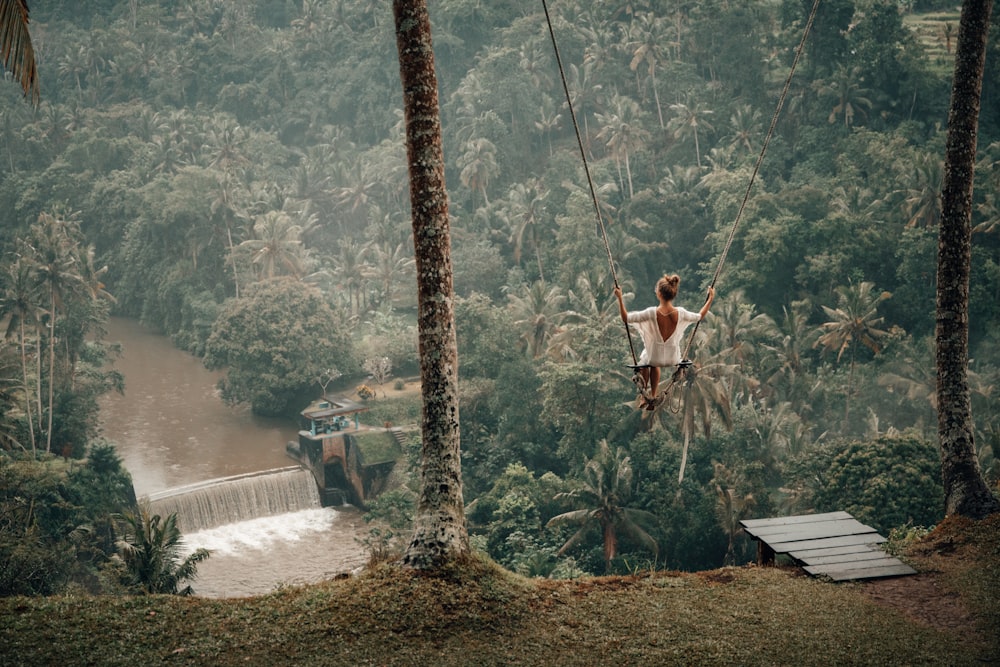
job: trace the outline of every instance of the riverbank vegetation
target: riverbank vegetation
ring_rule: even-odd
[[[947,2],[824,1],[719,284],[719,297],[692,347],[698,379],[655,413],[635,411],[628,340],[617,316],[609,270],[542,15],[535,5],[511,0],[486,3],[442,1],[433,8],[453,235],[465,493],[473,538],[495,561],[524,576],[625,573],[641,569],[699,570],[749,560],[751,547],[739,534],[739,518],[849,507],[858,518],[881,528],[938,523],[943,514],[935,466],[934,273],[950,71],[947,25],[958,16]],[[290,412],[335,374],[330,390],[354,392],[368,359],[388,358],[398,378],[413,374],[417,365],[412,258],[399,82],[389,8],[367,2],[197,0],[184,2],[50,2],[32,9],[43,101],[36,112],[4,86],[0,132],[4,348],[0,432],[8,450],[56,452],[79,458],[96,435],[96,395],[120,384],[107,370],[100,323],[108,311],[138,319],[227,373],[224,394],[261,412]],[[695,309],[718,263],[809,9],[789,0],[777,3],[556,2],[554,24],[620,282],[635,307],[651,302],[651,286],[665,270],[683,275],[678,303]],[[987,57],[973,225],[970,376],[980,468],[994,489],[1000,477],[1000,415],[997,410],[1000,238],[995,193],[1000,187],[1000,51],[993,43]],[[552,517],[625,501],[653,542],[592,530],[564,549],[576,527],[549,526]],[[381,422],[415,422],[414,405],[394,419],[391,387],[369,399]],[[628,479],[625,496],[596,481]],[[677,479],[687,442],[686,475]]]
[[[244,599],[212,600],[171,596],[14,598],[0,599],[0,647],[7,665],[65,664],[128,665],[168,662],[187,665],[338,664],[416,665],[591,665],[605,662],[632,665],[728,664],[759,665],[984,664],[1000,655],[995,629],[1000,621],[1000,529],[995,518],[978,522],[950,518],[933,533],[909,545],[909,557],[923,573],[897,581],[909,586],[897,590],[892,583],[830,584],[781,568],[740,567],[693,573],[636,571],[632,574],[565,581],[526,579],[480,560],[454,564],[433,576],[395,567],[377,566],[360,575]]]

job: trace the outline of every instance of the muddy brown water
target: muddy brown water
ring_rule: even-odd
[[[111,318],[106,341],[122,343],[123,355],[114,365],[125,376],[125,393],[101,398],[102,435],[115,444],[139,496],[160,495],[182,487],[295,465],[285,454],[285,443],[297,437],[294,424],[256,417],[245,407],[227,406],[218,395],[217,384],[221,374],[206,370],[199,359],[174,347],[169,339],[127,319]],[[203,529],[185,535],[187,549],[209,548],[214,554],[198,566],[199,576],[193,583],[196,594],[212,597],[244,596],[269,592],[277,587],[318,581],[362,566],[367,556],[358,540],[367,532],[359,511],[354,507],[324,508],[317,506]]]

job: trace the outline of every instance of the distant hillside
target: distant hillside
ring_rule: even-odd
[[[904,17],[904,24],[916,34],[919,41],[925,48],[932,66],[936,72],[943,74],[949,74],[953,67],[953,62],[960,16],[960,6],[951,11],[938,11],[919,14],[914,14]]]

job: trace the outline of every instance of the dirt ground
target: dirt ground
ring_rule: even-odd
[[[877,603],[896,610],[917,622],[933,628],[975,638],[976,630],[973,616],[958,594],[948,583],[948,574],[976,566],[974,554],[955,545],[947,535],[933,533],[908,551],[906,559],[919,573],[914,575],[872,580],[862,583],[863,591]]]
[[[933,628],[958,633],[966,633],[974,631],[973,618],[956,593],[947,589],[942,582],[942,574],[938,572],[922,572],[909,576],[872,580],[862,584],[864,592],[876,602],[897,611],[918,622]]]

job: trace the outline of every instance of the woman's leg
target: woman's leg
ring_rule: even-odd
[[[649,389],[651,397],[655,397],[659,385],[661,372],[659,367],[653,366],[649,368]]]

